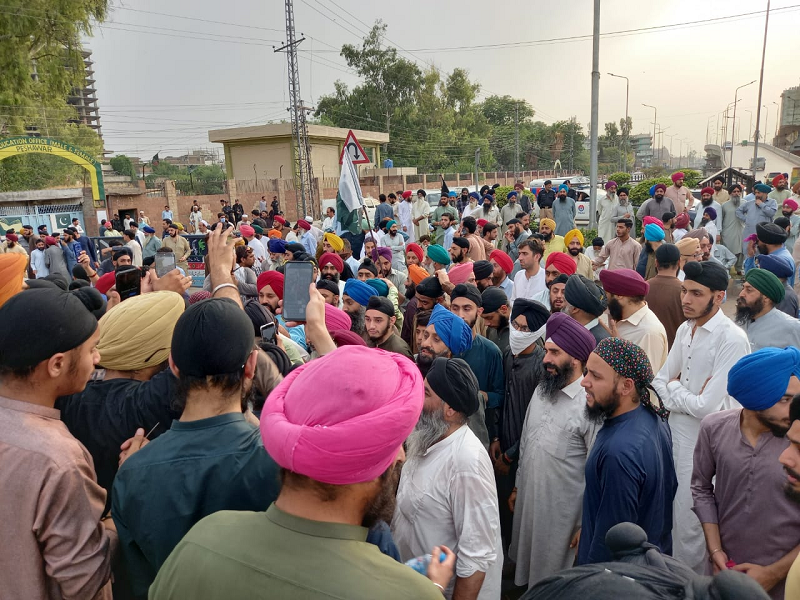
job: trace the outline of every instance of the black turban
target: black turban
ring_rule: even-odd
[[[607,302],[604,291],[592,281],[581,275],[576,274],[569,277],[564,292],[566,301],[571,305],[588,313],[598,318],[604,312],[607,307]]]
[[[72,270],[72,274],[74,278],[86,281],[87,283],[90,281],[88,275],[81,264],[74,265]]]
[[[469,365],[462,359],[457,358],[449,359],[442,357],[438,357],[433,362],[427,374],[426,379],[431,389],[445,402],[455,410],[464,414],[468,417],[477,412],[479,405],[479,384]]]
[[[460,298],[466,298],[475,303],[478,308],[482,307],[482,297],[480,292],[476,286],[469,284],[457,284],[450,295],[451,301]]]
[[[394,306],[390,300],[386,297],[376,295],[369,298],[366,310],[376,310],[383,313],[389,317],[395,316]]]
[[[38,288],[24,291],[13,296],[0,307],[0,321],[3,325],[0,329],[0,367],[15,369],[22,369],[33,367],[59,353],[64,353],[80,346],[96,331],[98,324],[95,317],[74,294],[51,288]],[[35,339],[35,343],[20,343],[20,339]]]
[[[107,306],[106,301],[100,293],[94,288],[84,286],[80,288],[76,289],[72,292],[96,318],[98,320],[105,314]]]
[[[560,273],[550,284],[548,287],[552,287],[552,285],[559,284],[566,284],[568,281],[569,277],[568,275],[564,273]]]
[[[254,298],[250,298],[244,305],[244,312],[251,321],[254,335],[257,337],[261,337],[261,327],[274,322],[274,319],[270,312]]]
[[[694,281],[708,288],[712,291],[726,291],[728,287],[729,274],[721,264],[713,261],[703,261],[701,262],[687,262],[684,268],[685,280],[690,281]]]
[[[493,313],[500,309],[503,306],[509,306],[509,301],[507,295],[500,287],[488,287],[488,288],[482,292],[481,297],[482,300],[483,314],[488,314]]]
[[[40,279],[51,282],[60,289],[67,292],[68,287],[68,283],[66,279],[62,276],[58,274],[50,274]]]
[[[592,241],[592,246],[603,246],[604,242],[603,238],[599,237],[595,237]]]
[[[178,320],[175,326],[171,346],[171,354],[173,361],[181,374],[197,377],[237,373],[241,371],[254,345],[254,326],[247,314],[232,300],[224,298],[210,298],[189,307]]]
[[[370,258],[365,258],[363,262],[359,265],[358,270],[367,270],[377,277],[378,272],[375,264]]]
[[[656,250],[655,257],[659,264],[662,265],[676,263],[680,260],[680,250],[675,244],[663,243]]]
[[[522,298],[517,298],[514,302],[511,315],[511,321],[515,320],[518,316],[523,315],[527,322],[528,327],[530,331],[536,331],[545,325],[550,316],[550,312],[545,306],[538,302]]]
[[[469,249],[469,240],[463,237],[454,237],[452,242],[461,248],[465,249]]]
[[[444,292],[442,287],[437,277],[433,276],[429,276],[424,279],[416,286],[415,295],[429,297],[427,298],[437,299],[443,296]]]
[[[305,248],[301,243],[295,242],[291,242],[286,245],[286,250],[292,252],[292,253],[297,252],[305,252]]]
[[[475,276],[476,280],[480,280],[485,279],[492,276],[494,268],[490,262],[486,260],[480,260],[473,263],[473,272]]]
[[[321,279],[315,283],[318,290],[324,289],[336,295],[341,295],[341,291],[338,284],[331,280],[325,279]]]
[[[756,225],[756,231],[758,240],[765,244],[776,245],[784,244],[788,235],[785,229],[783,229],[778,225],[771,222],[761,223]]]

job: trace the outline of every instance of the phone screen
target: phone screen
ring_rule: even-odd
[[[300,261],[290,261],[285,264],[284,273],[284,291],[282,315],[286,321],[306,321],[306,307],[310,299],[309,292],[309,287],[313,279],[313,266],[310,262]]]
[[[122,302],[128,298],[141,294],[141,274],[138,268],[134,267],[117,271],[115,276],[116,288]]]
[[[162,277],[176,268],[176,261],[174,253],[160,253],[156,252],[155,257],[156,274],[160,278]]]
[[[272,322],[261,326],[260,330],[262,341],[267,342],[274,342],[276,337],[276,323]]]

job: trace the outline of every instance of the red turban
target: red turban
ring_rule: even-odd
[[[342,271],[343,273],[344,265],[343,261],[339,255],[326,252],[321,255],[319,259],[319,265],[320,269],[327,265],[332,265],[341,275]]]
[[[482,228],[486,225],[488,224],[488,220],[482,218],[477,220],[477,225],[481,227]]]
[[[257,286],[258,292],[266,286],[270,286],[279,299],[283,299],[284,287],[284,276],[282,273],[275,271],[265,271],[260,274],[257,279]]]
[[[685,174],[682,172],[676,172],[671,175],[671,179],[674,183],[681,179],[685,179]]]
[[[664,227],[662,220],[661,220],[649,215],[648,215],[643,218],[643,226],[653,223],[657,225],[663,229]]]
[[[115,272],[109,272],[100,277],[95,284],[95,288],[102,294],[107,295],[110,289],[115,286]]]
[[[336,485],[348,485],[374,481],[395,462],[403,443],[418,421],[424,398],[423,378],[415,364],[400,354],[361,346],[343,346],[320,358],[294,369],[268,396],[261,416],[260,427],[266,452],[282,467],[320,482]],[[337,386],[330,386],[332,374],[342,374],[351,371],[354,365],[371,365],[356,377],[341,377]],[[318,394],[324,386],[326,394]]]
[[[645,296],[649,290],[649,284],[644,280],[640,274],[633,270],[629,269],[619,269],[611,270],[605,269],[599,272],[599,278],[605,291],[615,295],[631,297],[641,296]]]
[[[302,219],[301,219],[297,221],[297,226],[307,231],[309,231],[311,227],[311,226],[306,220]]]
[[[513,262],[508,254],[507,254],[501,250],[497,249],[491,252],[489,256],[490,260],[494,260],[503,270],[506,274],[510,274],[513,269]]]
[[[47,246],[52,246],[57,244],[55,237],[51,236],[46,236],[45,238],[45,242]]]
[[[689,223],[689,217],[687,213],[682,213],[677,216],[675,222],[676,228],[681,229],[686,228]]]
[[[563,252],[551,252],[548,256],[546,260],[545,268],[553,266],[561,273],[568,275],[572,275],[576,273],[577,267],[576,263],[570,256]]]
[[[337,330],[348,329],[352,326],[352,322],[348,314],[344,311],[327,303],[325,305],[325,325],[329,332]]]
[[[417,244],[412,242],[412,243],[407,244],[406,248],[406,252],[412,251],[418,258],[420,262],[424,259],[424,254],[422,248]]]
[[[776,175],[772,180],[772,184],[773,186],[777,186],[780,181],[784,180],[784,178],[782,174],[778,174],[780,175]]]
[[[705,187],[701,189],[701,195],[706,194],[713,195],[715,192],[713,188],[708,186]]]
[[[275,216],[273,219],[273,221],[282,224],[280,225],[284,225],[286,224],[286,220],[283,217],[279,216]]]
[[[407,199],[411,197],[412,193],[410,190],[409,190],[402,192],[402,197],[403,199]]]
[[[17,242],[18,242],[18,238],[19,239],[17,235],[13,233],[8,233],[7,235],[6,233],[6,238],[8,241]]]

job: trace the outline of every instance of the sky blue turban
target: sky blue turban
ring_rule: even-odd
[[[800,377],[800,350],[791,346],[783,349],[767,347],[743,357],[731,368],[728,375],[727,392],[745,408],[752,411],[762,411],[774,406],[785,395],[791,375]]]
[[[373,288],[377,295],[385,297],[388,296],[389,291],[389,287],[383,280],[379,279],[367,279],[364,283]],[[375,293],[372,294],[375,295]]]
[[[662,227],[655,223],[650,223],[645,226],[644,236],[647,241],[661,241],[665,238],[665,233]]]
[[[564,191],[569,191],[569,187],[564,184],[560,184],[562,185],[559,185],[558,190],[559,192],[563,190]]]
[[[375,288],[374,288],[366,283],[355,278],[350,278],[345,283],[343,293],[362,306],[366,307],[370,297],[377,295]]]
[[[442,246],[438,244],[430,244],[427,249],[427,256],[434,262],[446,266],[451,263],[451,258],[447,250]]]
[[[470,349],[472,345],[473,338],[471,329],[464,320],[438,304],[434,308],[429,319],[429,325],[433,325],[437,334],[442,341],[450,350],[453,355],[460,354]]]
[[[650,197],[654,197],[655,189],[657,184],[655,184],[649,189],[649,193]]]
[[[454,198],[457,197],[457,193],[455,191],[451,191],[448,193],[448,197]]]
[[[282,239],[273,238],[268,241],[268,251],[277,254],[285,253],[287,245],[286,241]]]

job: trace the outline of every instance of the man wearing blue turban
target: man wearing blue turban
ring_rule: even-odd
[[[350,316],[352,324],[350,330],[364,337],[366,336],[365,317],[366,307],[371,297],[379,295],[375,288],[356,278],[351,278],[346,281],[343,289],[342,306],[343,310]]]
[[[714,413],[703,419],[695,451],[691,489],[694,502],[693,509],[703,526],[709,557],[715,572],[726,569],[729,562],[735,563],[734,569],[745,572],[759,582],[773,598],[784,598],[785,578],[796,555],[800,531],[800,507],[784,494],[785,474],[778,457],[791,445],[785,437],[790,425],[789,411],[792,398],[800,392],[800,349],[789,347],[784,349],[764,348],[742,358],[729,370],[727,392],[744,407]]]

